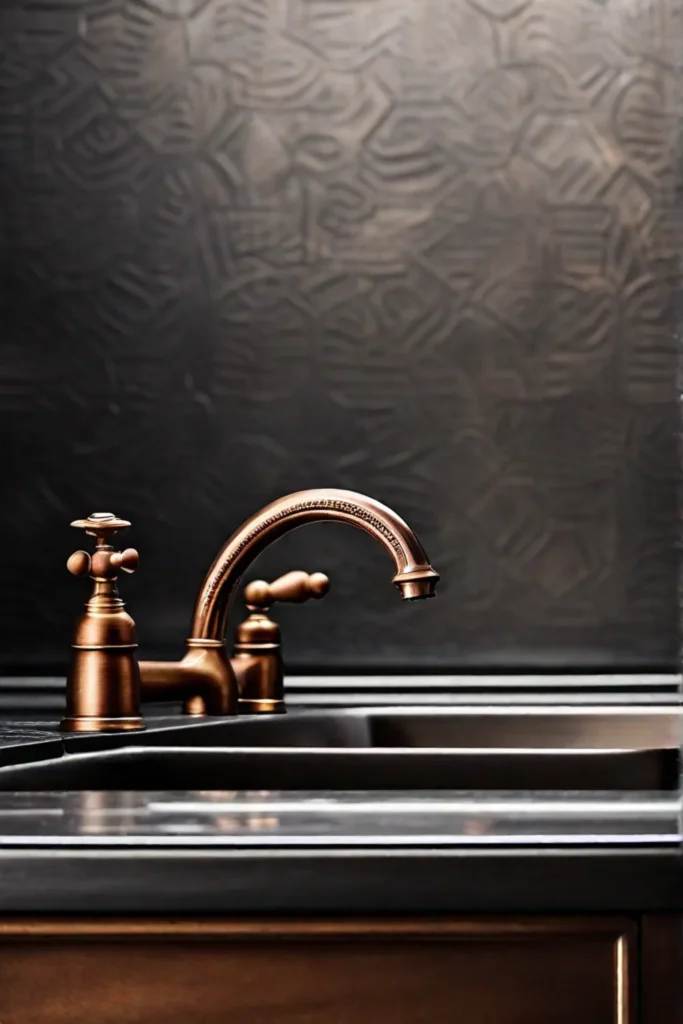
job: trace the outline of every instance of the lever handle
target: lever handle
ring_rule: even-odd
[[[309,574],[299,570],[294,570],[280,577],[271,583],[261,580],[252,581],[244,588],[244,597],[247,607],[250,611],[267,610],[274,602],[302,603],[310,599],[319,599],[325,596],[329,590],[329,579],[324,573]]]
[[[71,526],[84,530],[86,534],[96,538],[96,549],[92,555],[82,550],[75,551],[67,560],[67,568],[70,573],[76,576],[90,575],[97,579],[114,580],[120,570],[129,573],[134,572],[139,562],[138,552],[131,547],[119,552],[113,550],[110,541],[115,532],[131,525],[128,521],[118,518],[111,513],[94,513],[86,519],[72,521]]]

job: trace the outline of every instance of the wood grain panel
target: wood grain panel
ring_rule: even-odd
[[[673,914],[653,914],[643,917],[641,946],[642,982],[642,1024],[683,1024],[683,916]]]
[[[321,923],[159,922],[33,922],[4,924],[0,933],[0,1018],[4,1024],[187,1024],[384,1024],[451,1024],[628,1024],[633,975],[634,925],[623,919],[522,920]]]

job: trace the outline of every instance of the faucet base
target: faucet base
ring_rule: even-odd
[[[226,716],[236,714],[238,693],[237,683],[223,642],[192,638],[186,640],[187,652],[180,662],[139,662],[142,699],[149,701],[167,700],[172,701],[183,700],[185,713],[195,716],[210,715]]]
[[[277,699],[240,698],[238,702],[238,715],[267,714],[286,714],[286,706],[284,700]]]
[[[137,731],[145,729],[145,724],[142,717],[120,717],[112,718],[97,716],[80,716],[66,717],[60,722],[59,730],[63,732],[95,732],[99,733],[106,732]]]

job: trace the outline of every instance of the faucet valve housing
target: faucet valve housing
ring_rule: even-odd
[[[280,626],[267,615],[274,602],[299,603],[324,597],[329,592],[329,578],[322,573],[309,574],[295,569],[270,583],[260,580],[251,581],[244,589],[243,597],[250,615],[237,626],[232,662],[238,682],[239,692],[238,708],[240,714],[270,713],[285,713],[285,708]]]
[[[140,558],[133,547],[118,552],[110,542],[114,533],[131,525],[128,521],[118,518],[111,513],[94,513],[86,519],[74,521],[71,525],[96,538],[96,547],[92,555],[82,549],[74,552],[67,561],[67,569],[75,576],[90,576],[94,585],[84,613],[77,621],[72,646],[72,660],[67,682],[67,702],[66,715],[59,726],[62,731],[95,732],[143,729],[145,725],[140,713],[140,675],[135,652],[137,648],[134,623],[117,591],[116,582],[119,571],[134,573]]]

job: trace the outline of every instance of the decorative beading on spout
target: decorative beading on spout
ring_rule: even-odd
[[[246,521],[224,545],[209,571],[196,602],[193,619],[192,641],[224,641],[230,605],[242,575],[256,556],[279,537],[308,523],[328,520],[347,523],[368,533],[381,543],[393,558],[396,570],[393,580],[407,601],[432,596],[440,576],[431,566],[422,545],[408,525],[390,508],[362,494],[340,489],[313,489],[294,493],[276,500]]]

